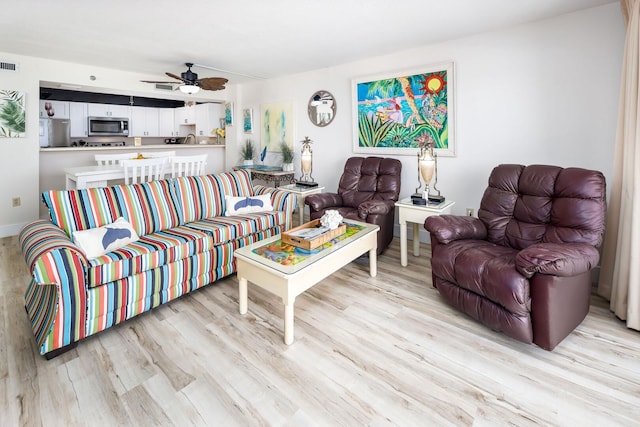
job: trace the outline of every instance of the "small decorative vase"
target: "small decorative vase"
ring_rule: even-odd
[[[249,166],[253,165],[253,160],[247,160],[245,159],[243,163],[245,166]]]

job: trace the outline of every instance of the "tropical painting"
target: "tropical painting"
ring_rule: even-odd
[[[224,116],[225,114],[225,124],[231,126],[235,125],[234,124],[233,103],[229,102],[230,103],[225,103]]]
[[[448,63],[424,68],[418,72],[397,73],[392,76],[383,76],[353,80],[354,110],[354,153],[377,153],[414,155],[419,147],[428,145],[433,146],[439,155],[451,156],[455,155],[453,140],[453,63]]]
[[[11,90],[0,90],[0,137],[7,138],[25,137],[25,93]]]
[[[294,148],[293,137],[293,107],[291,103],[275,103],[273,104],[265,104],[261,105],[261,144],[268,152],[281,152],[281,143],[286,142],[289,147]]]
[[[247,108],[242,110],[243,112],[243,129],[245,133],[253,133],[253,111],[251,108]]]

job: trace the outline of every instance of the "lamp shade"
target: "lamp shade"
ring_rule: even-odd
[[[194,94],[199,92],[200,91],[200,87],[194,84],[184,84],[180,86],[179,87],[180,91],[186,94]]]

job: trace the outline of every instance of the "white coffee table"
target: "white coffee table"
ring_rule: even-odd
[[[369,273],[371,277],[375,277],[377,273],[377,260],[376,255],[378,226],[349,220],[349,223],[363,227],[360,231],[336,243],[332,246],[304,258],[300,257],[297,263],[292,265],[284,265],[260,254],[262,253],[274,256],[275,251],[267,249],[278,248],[281,241],[278,235],[244,247],[235,251],[239,289],[239,310],[240,314],[246,314],[248,309],[248,281],[272,293],[281,298],[284,305],[284,342],[288,345],[292,344],[294,339],[294,302],[296,297],[325,278],[365,253],[369,252]]]
[[[313,194],[321,193],[325,186],[311,187],[307,187],[299,186],[295,184],[290,184],[281,186],[277,189],[287,191],[297,195],[297,205],[299,216],[299,221],[298,226],[304,223],[305,198],[310,195]]]
[[[407,222],[413,223],[413,252],[414,256],[419,256],[420,252],[419,227],[423,225],[427,217],[435,215],[450,214],[451,208],[455,202],[451,201],[446,201],[440,204],[414,205],[411,199],[410,198],[397,201],[394,206],[398,207],[398,211],[400,230],[400,241],[401,263],[404,268],[408,265],[407,254]]]

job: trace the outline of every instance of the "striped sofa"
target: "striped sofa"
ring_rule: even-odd
[[[292,213],[296,205],[295,195],[284,191],[252,184],[250,176],[245,170],[230,172],[194,177],[184,177],[138,184],[65,191],[52,190],[42,194],[42,198],[49,210],[51,220],[37,220],[25,226],[20,233],[19,240],[32,277],[25,296],[26,309],[40,353],[49,359],[75,346],[78,341],[235,272],[234,249],[280,233],[291,226]],[[121,248],[89,260],[70,237],[74,231],[99,227],[113,222],[121,216],[131,223],[140,239]],[[225,195],[245,197],[270,193],[274,211],[225,217]]]

